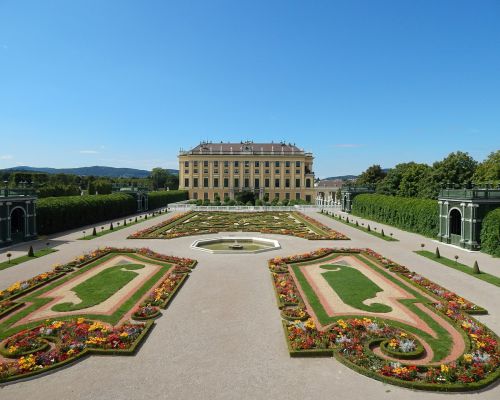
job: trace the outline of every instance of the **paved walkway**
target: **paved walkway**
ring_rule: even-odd
[[[404,242],[387,242],[318,214],[310,214],[326,224],[353,237],[351,241],[309,241],[289,236],[265,235],[280,242],[282,249],[254,255],[214,255],[190,249],[194,236],[168,240],[126,240],[126,235],[163,220],[165,216],[89,241],[74,241],[81,231],[53,239],[60,241],[59,252],[0,271],[0,288],[50,269],[53,263],[66,261],[86,251],[102,246],[150,247],[157,252],[198,259],[199,263],[178,295],[161,318],[135,357],[92,356],[65,369],[34,379],[0,387],[0,398],[8,400],[40,399],[46,396],[63,399],[259,399],[419,399],[500,399],[500,387],[495,387],[480,393],[455,395],[426,393],[391,386],[363,376],[342,365],[332,358],[289,358],[267,264],[270,257],[301,253],[322,247],[369,247],[419,272],[489,309],[491,314],[480,319],[500,334],[499,288],[488,284],[414,254]]]

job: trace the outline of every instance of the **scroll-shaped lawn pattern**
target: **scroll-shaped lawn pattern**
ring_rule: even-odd
[[[468,314],[473,312],[484,313],[484,309],[369,249],[319,249],[319,251],[283,258],[278,257],[269,261],[278,299],[289,350],[291,356],[333,356],[349,367],[367,376],[393,384],[424,390],[439,391],[467,391],[480,389],[496,381],[500,375],[500,349],[497,335]],[[382,291],[372,287],[370,292],[357,296],[357,302],[352,302],[353,294],[339,296],[334,287],[326,284],[322,266],[334,264],[337,268],[339,259],[345,265],[348,259],[357,267],[364,268],[364,277],[370,277]],[[382,304],[390,304],[392,311],[384,313],[376,313],[356,307],[362,299],[373,295],[374,291]],[[357,281],[355,277],[349,284],[369,287],[364,279]],[[301,320],[289,317],[294,315],[302,316]],[[392,287],[395,293],[384,293]]]
[[[65,365],[89,354],[133,354],[154,324],[153,319],[161,314],[145,315],[144,310],[148,308],[165,309],[187,278],[197,262],[190,259],[162,255],[147,249],[125,249],[103,248],[81,256],[66,264],[56,266],[55,273],[42,274],[30,280],[16,283],[0,294],[4,300],[0,302],[0,383],[36,375]],[[136,315],[142,315],[145,322],[129,322]]]
[[[383,290],[359,271],[347,265],[342,265],[338,263],[334,264],[321,265],[321,269],[328,271],[322,274],[325,279],[328,283],[345,303],[350,305],[360,310],[368,311],[378,313],[384,313],[389,312],[393,309],[388,305],[375,302],[369,302],[369,300],[376,298],[376,294]]]
[[[76,286],[72,290],[78,297],[82,301],[78,303],[63,303],[55,305],[51,310],[62,312],[80,310],[99,304],[106,300],[131,281],[138,275],[132,271],[144,268],[144,265],[136,264],[128,264],[126,265],[117,265],[101,272],[97,275]]]

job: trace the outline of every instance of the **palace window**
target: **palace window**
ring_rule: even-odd
[[[206,188],[209,186],[208,179],[209,178],[204,178],[203,181],[203,187]]]
[[[279,188],[280,186],[280,179],[275,179],[275,188]]]

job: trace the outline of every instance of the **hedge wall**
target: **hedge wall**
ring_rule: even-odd
[[[435,200],[415,198],[408,198],[375,194],[359,194],[354,198],[352,206],[352,214],[386,224],[412,232],[418,233],[430,237],[436,237],[439,230],[439,213],[437,201]]]
[[[480,237],[481,241],[481,250],[494,256],[500,257],[500,208],[496,208],[486,214],[485,218],[483,219]]]
[[[133,197],[127,194],[117,194],[106,195],[82,196],[51,197],[39,199],[37,203],[37,225],[39,234],[50,234],[124,216],[135,213],[137,208],[137,202]]]
[[[150,192],[148,195],[148,206],[150,210],[166,206],[167,204],[189,199],[188,198],[188,191],[171,190],[169,191],[164,191]]]

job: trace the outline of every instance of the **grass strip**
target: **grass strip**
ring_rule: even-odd
[[[11,262],[7,261],[0,263],[0,271],[16,265],[18,265],[27,261],[42,257],[44,256],[58,251],[58,250],[50,248],[45,248],[34,252],[34,256],[32,257],[26,256],[28,255],[18,257],[10,260],[10,261]]]
[[[138,218],[137,222],[134,220],[126,223],[128,225],[123,225],[120,220],[120,225],[113,225],[113,229],[108,228],[99,232],[96,227],[96,235],[89,234],[79,238],[76,240],[92,240],[99,237],[118,231],[152,219],[169,214],[167,213],[163,213],[153,216],[147,218],[149,219],[142,218]],[[128,218],[124,218],[125,221]]]
[[[442,256],[438,258],[434,253],[426,250],[418,250],[420,251],[415,251],[415,253],[439,263],[446,266],[465,273],[474,277],[481,280],[494,285],[500,287],[500,277],[483,272],[481,272],[478,274],[473,272],[473,268]]]
[[[318,213],[326,216],[339,222],[372,235],[384,240],[389,241],[399,241],[399,240],[393,237],[385,235],[373,230],[368,230],[366,227],[345,221],[332,215],[323,213]]]

